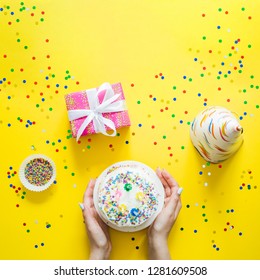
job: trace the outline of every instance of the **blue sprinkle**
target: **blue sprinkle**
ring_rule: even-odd
[[[125,144],[129,144],[129,141],[125,141]]]
[[[156,98],[154,96],[153,101],[156,101]]]
[[[194,61],[197,61],[199,59],[195,58],[194,57]]]
[[[8,96],[8,99],[11,99],[11,96]]]
[[[244,188],[241,186],[238,188],[241,190]]]
[[[45,100],[45,98],[42,98],[43,103]]]
[[[3,81],[6,81],[6,78],[3,78]]]
[[[142,127],[142,124],[138,124],[139,127]]]
[[[46,144],[49,144],[51,142],[48,140],[46,140]]]
[[[231,74],[231,71],[229,69],[228,74]]]
[[[224,63],[223,61],[221,64],[222,66],[226,64]]]
[[[14,12],[9,13],[12,15],[14,15]]]
[[[164,76],[161,76],[161,79],[164,79]]]
[[[197,233],[197,230],[194,230],[194,233]]]
[[[176,101],[178,99],[174,97],[173,100],[174,101]]]
[[[217,25],[217,29],[220,29],[222,27],[218,26]]]
[[[26,83],[26,80],[23,80],[23,83]]]
[[[201,93],[198,93],[199,98],[201,95]]]
[[[56,84],[56,87],[59,87],[59,84]]]
[[[206,101],[205,103],[203,103],[204,106],[208,106],[207,105]]]
[[[180,120],[180,124],[184,123],[183,122],[183,120]]]
[[[11,127],[11,125],[12,124],[8,123],[8,127]]]
[[[66,85],[63,87],[66,89],[69,87]]]
[[[47,76],[44,78],[47,80],[50,78]]]
[[[247,114],[247,112],[244,112],[245,117]]]
[[[61,139],[58,139],[59,144],[61,141]]]
[[[186,79],[188,77],[184,76],[183,75],[183,79]]]
[[[243,64],[240,64],[240,68],[243,68]]]
[[[204,173],[201,171],[198,173],[201,175]]]
[[[223,73],[220,71],[217,73],[221,75]]]
[[[241,120],[244,118],[241,116],[238,118]]]

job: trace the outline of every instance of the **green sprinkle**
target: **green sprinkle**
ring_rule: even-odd
[[[232,55],[232,53],[229,53],[229,57],[233,56]]]
[[[244,104],[247,104],[249,102],[245,101],[244,100]]]
[[[226,74],[225,73],[224,78],[227,78],[229,76]]]
[[[243,93],[246,93],[246,89],[243,89]]]
[[[185,148],[185,146],[181,146],[181,149],[184,150]]]
[[[207,215],[204,213],[201,215],[204,217]]]
[[[242,70],[240,70],[237,72],[241,74],[242,72]]]
[[[24,49],[28,49],[28,46],[24,46]]]
[[[221,12],[222,10],[222,8],[219,8],[218,11]]]
[[[250,88],[254,88],[254,85],[250,85]]]
[[[139,100],[138,99],[137,104],[141,104],[141,101]]]
[[[29,229],[25,232],[30,233],[30,230]]]
[[[166,136],[164,134],[163,139],[166,139]]]
[[[50,106],[49,111],[52,111],[54,109],[51,107]]]
[[[210,166],[210,162],[207,162],[206,165],[209,166]]]
[[[201,77],[205,77],[204,76],[203,72],[202,74],[200,74]]]
[[[227,213],[231,212],[229,211],[231,210],[226,210]]]
[[[259,109],[259,105],[256,105],[256,109]]]
[[[175,116],[175,114],[170,115],[172,116],[173,119]]]
[[[85,148],[90,149],[92,147],[89,145]]]
[[[188,125],[190,125],[192,123],[188,121],[187,124]]]
[[[16,19],[16,22],[20,22],[20,19]]]
[[[251,48],[253,46],[250,44],[249,43],[248,48]]]
[[[208,222],[208,219],[203,220],[206,222]]]
[[[128,192],[133,189],[132,188],[132,187],[130,183],[128,183],[124,185],[124,189]]]
[[[68,148],[65,146],[62,148],[65,150]]]
[[[15,69],[11,68],[11,72],[14,72],[14,70]]]
[[[205,205],[202,205],[202,208],[205,209]]]
[[[252,79],[254,79],[254,76],[252,75],[249,77]]]
[[[70,174],[73,176],[75,176],[75,173],[73,172]]]
[[[38,109],[40,105],[38,104],[36,104],[36,106]]]
[[[21,40],[19,39],[17,39],[18,44]]]
[[[245,8],[243,7],[240,9],[243,11],[245,11]]]
[[[192,78],[189,78],[189,82],[192,82]]]
[[[36,6],[33,6],[32,9],[36,9]]]
[[[178,88],[175,86],[173,86],[173,90],[176,90]]]
[[[41,18],[40,21],[43,22],[44,20],[44,18]]]
[[[203,36],[202,39],[205,40],[206,40],[206,36]]]
[[[221,77],[219,76],[217,76],[217,79],[221,79]]]
[[[221,43],[223,42],[222,39],[219,39],[218,42]]]

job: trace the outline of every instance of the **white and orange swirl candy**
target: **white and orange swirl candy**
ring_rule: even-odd
[[[190,136],[193,144],[200,154],[205,160],[213,163],[217,163],[227,159],[238,150],[243,142],[243,129],[239,123],[237,119],[233,113],[225,108],[218,106],[212,106],[199,113],[194,119],[190,129]]]

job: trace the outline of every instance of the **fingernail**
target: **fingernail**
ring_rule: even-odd
[[[80,206],[81,210],[84,210],[84,206],[83,203],[79,203],[79,208]]]
[[[183,188],[179,188],[177,192],[179,196],[180,194],[181,196],[182,191],[183,193]]]

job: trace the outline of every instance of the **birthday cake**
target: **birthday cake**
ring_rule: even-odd
[[[102,179],[97,180],[95,205],[100,216],[109,226],[118,230],[125,231],[133,231],[142,229],[151,224],[161,210],[163,205],[164,195],[164,191],[161,183],[154,171],[145,166],[135,162],[121,162],[106,171]]]

